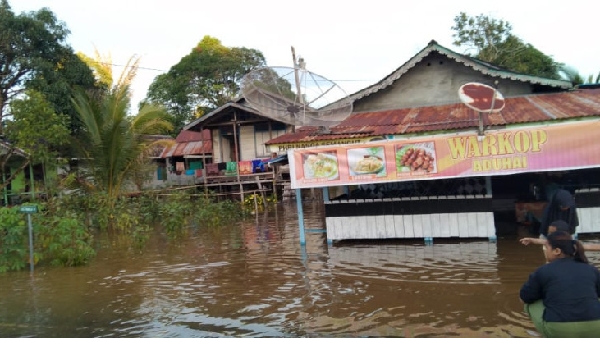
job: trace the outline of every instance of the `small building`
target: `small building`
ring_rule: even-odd
[[[202,116],[184,127],[180,135],[204,135],[204,146],[208,147],[210,141],[210,149],[196,150],[194,155],[190,154],[184,155],[188,162],[176,158],[177,153],[172,153],[172,149],[164,152],[161,157],[170,157],[177,173],[177,160],[181,168],[192,174],[191,170],[200,168],[204,170],[196,170],[195,177],[185,180],[179,175],[177,184],[183,185],[198,184],[214,190],[220,195],[238,195],[243,199],[244,194],[260,191],[263,195],[267,191],[280,193],[285,181],[266,163],[274,157],[265,144],[270,140],[292,130],[291,126],[276,120],[272,119],[246,104],[244,98],[238,98]],[[181,153],[185,153],[184,149],[192,149],[192,144],[184,145],[178,136],[177,147]],[[192,168],[194,161],[196,165]]]
[[[555,185],[571,190],[578,200],[581,223],[578,232],[600,232],[600,221],[594,220],[594,215],[600,216],[600,157],[600,148],[595,148],[592,131],[600,124],[600,89],[575,89],[569,82],[518,74],[452,51],[432,41],[420,52],[381,81],[352,95],[355,110],[349,118],[323,134],[318,128],[306,127],[266,142],[272,151],[288,152],[293,189],[322,187],[325,198],[325,214],[328,240],[395,238],[477,237],[494,239],[506,230],[503,225],[528,224],[523,218],[536,219],[535,211],[547,202],[545,194],[539,193]],[[497,88],[505,97],[505,108],[498,113],[479,114],[460,102],[458,91],[462,84],[476,82]],[[403,149],[424,148],[423,153],[436,154],[422,161],[437,164],[415,172],[403,164]],[[354,152],[365,158],[385,158],[377,173],[359,170],[352,161]],[[546,145],[530,153],[533,140],[524,136],[552,135],[552,147]],[[310,167],[313,162],[326,167],[325,161],[329,161],[330,175],[315,176],[316,169]],[[581,146],[569,154],[559,144],[570,145],[576,133]],[[511,143],[519,146],[514,154],[507,154],[505,145]],[[581,160],[573,159],[575,153],[585,152]],[[540,158],[540,149],[545,147],[548,156]],[[378,156],[368,155],[379,150]],[[496,146],[504,147],[503,154]]]
[[[182,130],[171,145],[164,147],[156,148],[160,150],[153,159],[157,165],[157,170],[152,182],[152,186],[156,187],[161,186],[188,185],[193,185],[203,181],[202,172],[205,163],[211,163],[213,152],[212,143],[209,130],[199,132],[188,130]]]

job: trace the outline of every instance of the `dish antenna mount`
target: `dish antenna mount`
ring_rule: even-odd
[[[329,128],[342,122],[352,113],[353,102],[342,88],[332,81],[306,70],[304,59],[300,58],[296,61],[294,48],[292,46],[292,56],[294,60],[294,67],[263,67],[252,71],[244,76],[241,81],[241,91],[247,103],[261,114],[278,121],[294,126],[317,126],[323,132],[329,132]]]

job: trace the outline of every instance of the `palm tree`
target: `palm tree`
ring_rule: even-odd
[[[142,164],[149,160],[148,156],[148,150],[155,145],[157,141],[149,141],[146,135],[159,134],[172,129],[169,117],[164,108],[156,105],[144,105],[135,116],[129,116],[128,112],[130,105],[130,84],[135,75],[140,59],[131,57],[117,83],[112,85],[105,91],[93,93],[78,92],[73,99],[76,109],[84,127],[79,144],[93,183],[93,188],[105,192],[109,199],[109,203],[113,204],[133,178],[141,169]]]
[[[600,84],[600,73],[596,76],[595,80],[593,75],[589,75],[587,81],[584,78],[575,68],[569,66],[563,65],[559,71],[559,75],[564,79],[570,82],[575,86],[586,84]]]

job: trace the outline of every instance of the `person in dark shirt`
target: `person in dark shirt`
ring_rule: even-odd
[[[530,317],[538,331],[545,337],[600,337],[600,273],[597,268],[589,264],[583,247],[579,241],[573,240],[569,233],[562,231],[558,231],[548,235],[545,253],[548,263],[540,267],[531,274],[520,290],[520,298],[525,304],[525,311]]]
[[[548,234],[548,228],[552,222],[559,220],[565,221],[569,226],[569,233],[574,234],[579,222],[576,209],[575,200],[569,191],[563,189],[559,189],[554,192],[552,197],[543,212],[540,228],[540,238],[545,238]]]

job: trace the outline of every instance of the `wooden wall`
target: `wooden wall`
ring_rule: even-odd
[[[445,196],[429,197],[421,199],[402,198],[385,200],[353,200],[335,203],[326,203],[325,208],[327,235],[328,240],[410,238],[448,238],[452,237],[467,238],[481,238],[496,239],[496,232],[493,213],[491,208],[492,196],[487,195],[479,198],[465,198],[465,196]]]

